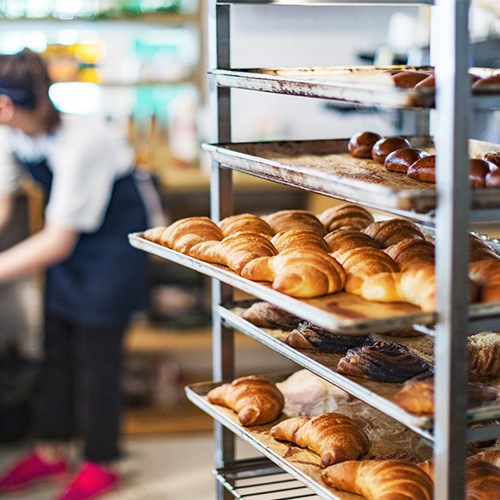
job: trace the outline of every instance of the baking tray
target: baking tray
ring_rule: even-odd
[[[435,184],[427,183],[411,179],[405,174],[388,171],[384,166],[370,159],[356,159],[348,153],[348,139],[330,140],[286,141],[235,143],[204,144],[203,148],[210,152],[212,158],[223,166],[277,182],[309,190],[317,193],[392,211],[407,212],[426,214],[436,208],[437,193]],[[500,208],[500,188],[495,188],[471,189],[472,209],[487,209]],[[474,140],[470,140],[469,153],[471,157],[478,157],[491,150],[500,150],[500,146],[492,143]],[[429,136],[413,136],[408,138],[413,147],[421,148],[432,154],[435,152],[433,139]]]
[[[335,411],[349,416],[361,424],[371,439],[371,449],[364,459],[377,458],[404,458],[419,462],[432,457],[432,448],[420,440],[419,436],[382,414],[358,401],[352,400],[349,395],[305,370],[301,370],[289,376],[285,375],[277,376],[265,375],[276,383],[285,397],[285,407],[280,417],[269,424],[257,426],[244,427],[239,423],[236,413],[227,408],[209,403],[206,397],[207,393],[223,382],[209,382],[193,384],[185,388],[188,399],[238,436],[252,445],[271,460],[305,484],[313,491],[324,498],[330,498],[340,500],[359,500],[359,496],[329,487],[321,479],[321,467],[319,456],[315,453],[292,444],[278,441],[270,436],[269,431],[273,425],[289,417],[301,415],[312,416],[331,411]]]
[[[394,396],[402,387],[402,383],[385,383],[353,377],[348,377],[337,373],[335,369],[342,355],[322,352],[312,349],[299,349],[289,346],[285,341],[290,331],[257,327],[240,316],[245,309],[236,305],[231,309],[219,306],[220,315],[228,325],[249,336],[288,358],[329,382],[335,385],[382,412],[390,416],[427,439],[432,440],[433,417],[415,415],[404,410],[393,401]],[[427,336],[415,337],[400,337],[375,334],[371,338],[392,341],[404,345],[430,363],[434,365],[433,344],[433,339]],[[467,420],[469,424],[493,420],[500,417],[500,403],[495,403],[467,410]],[[500,378],[487,383],[500,392]]]
[[[369,106],[385,106],[393,108],[432,108],[435,104],[435,88],[410,89],[395,87],[388,70],[432,70],[431,66],[356,66],[336,67],[256,68],[212,69],[208,72],[213,75],[216,83],[220,86],[290,95],[328,99],[357,103]],[[500,87],[472,89],[472,102],[475,109],[500,109]],[[482,77],[492,74],[497,70],[486,68],[472,68],[470,71]]]
[[[129,240],[132,246],[177,263],[228,284],[263,300],[271,302],[284,309],[318,325],[328,329],[354,335],[364,334],[376,331],[384,331],[407,327],[415,323],[430,324],[436,322],[434,313],[422,312],[418,307],[405,303],[382,303],[366,301],[355,295],[344,292],[340,292],[311,299],[298,299],[273,290],[270,283],[258,282],[241,277],[226,267],[213,264],[198,260],[142,238],[141,232],[129,235]]]

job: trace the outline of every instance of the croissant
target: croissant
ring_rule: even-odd
[[[350,349],[339,361],[337,367],[337,372],[346,375],[384,382],[403,382],[419,374],[428,373],[432,370],[432,366],[420,356],[410,352],[408,348],[395,342],[385,341],[378,341],[373,343]]]
[[[398,272],[398,267],[391,257],[381,250],[373,247],[359,247],[348,251],[338,250],[333,254],[343,267],[346,273],[347,277],[345,288],[347,292],[360,295],[363,282],[370,276],[376,275],[382,273]]]
[[[246,309],[242,315],[243,318],[256,326],[270,328],[293,329],[302,321],[302,319],[268,302],[256,302]]]
[[[263,234],[264,235],[273,236],[274,232],[270,225],[260,217],[256,215],[248,213],[244,213],[227,217],[221,220],[218,224],[224,236],[225,237],[238,232],[247,231]]]
[[[264,257],[255,259],[248,263],[241,271],[241,276],[252,280],[272,282],[273,289],[288,295],[296,297],[309,298],[337,292],[341,290],[344,286],[346,278],[345,272],[341,265],[329,254],[319,250],[308,248],[302,250],[291,248],[280,253],[273,257]]]
[[[300,230],[290,230],[286,231],[280,231],[271,238],[271,243],[274,245],[278,252],[291,248],[315,248],[326,252],[330,252],[330,248],[325,239],[312,232]]]
[[[348,461],[327,467],[322,472],[322,479],[329,486],[361,495],[368,500],[431,500],[433,496],[433,482],[429,475],[415,464],[405,460],[368,460],[364,461]]]
[[[404,383],[402,387],[394,396],[394,401],[403,409],[415,415],[430,416],[434,415],[434,378],[431,376],[422,376]],[[482,384],[472,383],[468,383],[468,406],[471,408],[480,406],[496,400],[498,396],[497,390],[491,387]]]
[[[499,257],[493,248],[488,242],[473,234],[469,234],[469,259],[471,263],[478,260],[494,258],[498,259]]]
[[[326,232],[330,232],[338,229],[342,229],[346,228],[359,230],[364,228],[374,221],[372,214],[362,207],[358,205],[350,204],[346,203],[333,207],[327,209],[318,215],[318,219],[323,223]]]
[[[204,241],[214,240],[219,241],[223,239],[223,234],[219,227],[207,217],[192,217],[179,220],[168,226],[162,234],[160,243],[165,246],[181,253],[188,254],[193,246]]]
[[[163,226],[156,226],[158,227],[151,228],[147,230],[143,233],[144,238],[149,241],[159,244],[161,244],[161,239],[163,234],[167,227]]]
[[[202,242],[193,246],[190,251],[190,255],[195,258],[208,262],[224,265],[228,267],[239,274],[242,268],[252,260],[261,257],[268,257],[278,254],[275,248],[268,238],[261,234],[250,232],[239,232],[226,237],[221,241],[208,241]]]
[[[335,255],[336,252],[341,251],[345,252],[354,248],[365,247],[380,248],[380,245],[372,238],[366,234],[358,230],[352,229],[338,229],[326,234],[324,238],[328,245],[332,254]]]
[[[469,278],[479,286],[479,302],[491,302],[500,301],[500,259],[496,258],[488,258],[469,263]]]
[[[412,238],[403,240],[385,249],[385,252],[395,261],[398,266],[400,271],[404,272],[412,268],[418,268],[424,266],[433,266],[435,263],[435,246],[433,243],[426,240]]]
[[[370,444],[367,436],[357,423],[347,416],[332,412],[322,414],[311,418],[307,417],[295,417],[282,421],[271,428],[270,433],[275,439],[292,442],[303,448],[307,448],[319,454],[323,467],[348,460],[357,460],[367,453]]]
[[[226,383],[213,389],[207,393],[207,397],[210,403],[227,407],[238,413],[238,418],[242,425],[246,426],[253,425],[259,425],[271,422],[278,417],[284,406],[284,399],[283,395],[274,383],[263,377],[251,375],[233,380],[231,383]]]
[[[380,244],[381,248],[386,248],[402,240],[412,238],[425,239],[424,235],[417,226],[413,223],[404,219],[391,219],[372,223],[362,231],[376,240]]]
[[[282,210],[262,217],[272,228],[275,234],[281,231],[294,230],[302,230],[312,232],[322,237],[325,235],[325,230],[322,223],[319,220],[314,214],[306,210]]]
[[[500,450],[491,450],[487,451],[480,452],[476,454],[469,458],[470,461],[479,460],[489,463],[497,467],[500,467]]]
[[[316,349],[322,352],[335,353],[345,353],[348,349],[362,345],[368,341],[368,335],[351,335],[334,333],[312,324],[308,322],[302,322],[293,330],[289,334],[285,342],[292,347],[306,349]]]

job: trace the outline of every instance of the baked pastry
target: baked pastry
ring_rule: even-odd
[[[384,162],[385,168],[390,171],[403,173],[407,173],[409,167],[419,159],[429,155],[428,153],[421,149],[417,148],[404,148],[393,151],[386,158]]]
[[[332,254],[340,262],[346,273],[345,291],[353,294],[360,295],[363,282],[369,277],[382,273],[398,272],[398,266],[390,256],[378,248],[368,247],[360,247],[345,251],[341,249]]]
[[[470,169],[469,176],[470,186],[473,188],[483,188],[485,185],[485,181],[486,175],[490,173],[490,165],[492,165],[496,170],[496,166],[483,159],[476,158],[474,159],[470,159]]]
[[[223,239],[223,235],[221,230],[212,220],[207,217],[192,217],[181,219],[168,226],[162,234],[160,243],[165,246],[181,253],[188,254],[193,246],[204,241],[219,241]]]
[[[243,318],[256,326],[268,328],[276,328],[288,330],[296,327],[304,320],[268,302],[259,301],[253,304],[243,312],[242,316]]]
[[[322,479],[329,486],[361,495],[367,500],[433,500],[433,480],[417,465],[405,460],[365,460],[363,461],[348,461],[327,467],[322,472]]]
[[[345,375],[384,382],[404,382],[419,374],[431,372],[432,367],[429,363],[419,356],[413,353],[406,347],[395,342],[383,341],[378,341],[373,343],[350,349],[339,362],[336,369],[338,373]]]
[[[307,448],[319,454],[321,458],[321,462],[324,467],[348,460],[357,460],[367,453],[370,445],[368,437],[358,424],[348,417],[338,413],[331,412],[312,417],[292,417],[277,424],[271,428],[270,435],[276,439],[294,443],[303,448]]]
[[[500,450],[490,450],[486,451],[480,452],[470,457],[469,457],[468,461],[472,462],[476,460],[481,460],[485,462],[489,463],[497,467],[500,467]]]
[[[496,87],[500,87],[500,74],[496,74],[478,79],[473,85],[473,88],[481,88]]]
[[[469,278],[477,284],[479,288],[479,302],[492,302],[500,300],[500,259],[493,257],[471,262],[469,265]]]
[[[482,155],[482,159],[487,161],[491,163],[497,167],[497,168],[500,167],[500,152],[495,151],[492,151],[485,153]],[[493,170],[492,166],[491,168],[490,166],[490,170]]]
[[[472,262],[484,259],[500,258],[493,248],[488,242],[473,234],[469,234],[469,261]]]
[[[311,232],[302,230],[289,230],[287,231],[280,231],[271,238],[271,242],[277,250],[279,252],[292,248],[297,248],[302,249],[309,248],[313,248],[327,252],[331,252],[328,244],[323,237]]]
[[[391,153],[396,150],[404,148],[410,148],[411,146],[410,142],[406,139],[402,137],[396,136],[392,136],[390,137],[382,138],[373,145],[371,156],[372,154],[372,159],[379,163],[384,164],[386,157]]]
[[[286,340],[287,344],[293,347],[303,349],[314,349],[322,352],[333,353],[345,353],[348,349],[362,345],[369,341],[368,335],[350,335],[331,332],[308,322],[301,322],[295,329],[290,332]]]
[[[500,187],[500,169],[498,169],[488,173],[485,178],[485,187],[491,188],[495,188]]]
[[[215,388],[208,392],[207,397],[210,403],[230,408],[238,413],[238,418],[242,425],[246,426],[253,425],[259,425],[271,422],[277,418],[281,412],[284,406],[284,399],[283,395],[274,383],[263,377],[251,375],[233,380],[232,382],[223,384]]]
[[[408,381],[404,383],[402,387],[394,396],[394,401],[404,410],[416,415],[427,416],[432,416],[434,413],[434,379],[432,375],[425,375]],[[471,408],[478,407],[496,400],[498,396],[497,390],[486,385],[474,383],[468,383],[468,406]]]
[[[414,88],[416,89],[423,88],[434,88],[435,86],[435,74],[434,76],[433,74],[428,76],[424,79],[417,83]]]
[[[362,229],[370,224],[374,220],[372,214],[361,206],[347,203],[332,207],[325,210],[320,214],[318,215],[318,219],[322,222],[327,233],[338,229]]]
[[[345,252],[357,248],[364,247],[381,248],[378,242],[366,234],[356,229],[336,229],[336,230],[329,232],[324,238],[328,244],[331,252],[334,256],[338,252]]]
[[[325,235],[325,230],[322,223],[319,220],[314,214],[306,210],[283,210],[262,217],[272,228],[275,234],[281,231],[294,230],[302,230],[312,232],[322,237]]]
[[[373,222],[362,231],[373,238],[379,243],[381,248],[386,248],[404,239],[414,238],[421,239],[425,239],[424,235],[420,230],[417,225],[405,219],[394,218],[382,221]]]
[[[366,131],[355,134],[351,137],[348,144],[348,150],[351,155],[356,158],[362,158],[371,159],[371,154],[372,148],[375,143],[382,138],[379,134],[370,131]]]
[[[154,243],[161,244],[163,234],[167,227],[163,226],[156,226],[158,227],[151,228],[147,230],[142,234],[145,239]]]
[[[408,169],[407,174],[410,178],[421,181],[425,182],[436,183],[436,155],[428,155],[418,160],[411,165]]]
[[[500,334],[493,332],[482,332],[468,337],[469,373],[477,380],[485,380],[491,378],[500,377]]]
[[[268,238],[261,234],[250,232],[239,232],[226,237],[221,241],[205,241],[197,244],[192,247],[189,252],[192,257],[208,262],[224,265],[239,274],[246,264],[259,257],[269,257],[277,254],[277,251]]]
[[[385,249],[385,252],[395,261],[398,266],[400,271],[403,272],[413,268],[417,268],[425,266],[434,266],[435,260],[435,244],[426,240],[412,238],[414,239],[405,239]]]
[[[430,74],[420,71],[415,71],[410,70],[406,71],[401,71],[393,75],[392,76],[395,86],[402,88],[413,88],[420,82],[427,78]]]
[[[241,276],[256,281],[265,281],[272,282],[272,288],[287,295],[296,297],[309,298],[337,292],[343,289],[346,281],[346,274],[342,266],[329,254],[323,251],[311,248],[301,249],[290,248],[273,257],[261,257],[250,262],[241,270]]]
[[[222,231],[224,237],[243,231],[248,232],[254,232],[269,236],[273,236],[274,232],[267,222],[266,222],[260,217],[256,215],[248,213],[244,213],[227,217],[221,220],[218,224]]]

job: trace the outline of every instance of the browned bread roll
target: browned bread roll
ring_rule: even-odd
[[[293,417],[279,423],[271,428],[271,436],[278,440],[288,441],[296,444],[301,447],[310,449],[320,455],[322,465],[326,466],[349,460],[357,460],[367,453],[370,444],[368,438],[359,425],[350,418],[342,414],[331,412],[312,417]]]
[[[325,239],[314,233],[302,230],[289,230],[279,232],[271,238],[271,242],[277,250],[279,252],[293,248],[305,249],[306,248],[314,248],[326,252],[330,252],[329,246]]]
[[[192,217],[181,219],[168,226],[162,234],[160,243],[165,246],[181,253],[188,254],[193,246],[204,241],[219,241],[223,239],[223,235],[221,229],[212,221],[207,217]]]
[[[228,267],[239,274],[244,267],[251,261],[260,257],[268,257],[276,255],[277,251],[268,238],[259,233],[247,232],[239,232],[226,237],[221,241],[205,241],[197,244],[192,247],[189,252],[192,257],[208,262],[224,265]]]
[[[384,166],[390,171],[398,172],[403,173],[407,173],[410,166],[418,160],[424,157],[430,155],[422,149],[416,148],[403,148],[394,151],[389,154],[386,158],[384,162]]]
[[[482,155],[482,159],[487,161],[491,163],[497,167],[497,168],[500,167],[500,152],[495,151],[491,151]],[[492,166],[491,168],[490,166],[490,170],[493,170]]]
[[[492,188],[496,188],[500,187],[500,169],[498,169],[488,173],[485,177],[485,187]]]
[[[348,349],[362,345],[368,341],[368,335],[350,335],[331,332],[308,322],[302,322],[293,330],[289,334],[286,340],[287,344],[293,347],[301,349],[314,349],[322,352],[335,353],[345,353]]]
[[[248,232],[256,232],[265,235],[272,236],[274,233],[273,229],[260,217],[256,215],[248,213],[244,213],[227,217],[221,220],[218,224],[222,231],[224,237],[243,231]]]
[[[374,221],[372,214],[362,207],[358,205],[350,204],[344,204],[329,208],[318,215],[318,218],[323,224],[327,233],[338,229],[362,229]]]
[[[365,460],[363,461],[348,461],[327,467],[322,472],[322,479],[329,486],[361,495],[368,500],[433,500],[433,482],[429,475],[415,464],[404,460]]]
[[[253,304],[243,312],[242,316],[243,318],[256,326],[269,328],[292,329],[296,327],[302,320],[302,319],[268,302],[259,301]]]
[[[370,159],[373,145],[382,137],[377,133],[366,131],[355,134],[351,137],[348,144],[348,150],[351,155],[356,158],[363,158]]]
[[[473,85],[473,88],[483,88],[496,87],[500,87],[500,74],[495,74],[487,77],[481,78],[476,81]]]
[[[435,86],[435,75],[430,75],[423,79],[415,85],[415,89],[422,88],[434,88]]]
[[[334,253],[334,257],[338,260],[343,267],[346,273],[345,291],[358,295],[360,295],[363,283],[368,277],[383,273],[398,272],[398,267],[391,257],[381,250],[377,248],[369,247],[362,247],[352,249],[347,251],[339,250]]]
[[[322,237],[325,235],[325,230],[322,223],[319,220],[314,214],[306,210],[282,210],[262,217],[272,228],[275,234],[281,231],[294,230],[300,230],[312,232]]]
[[[345,252],[356,248],[365,247],[380,248],[380,244],[368,235],[356,229],[337,229],[325,235],[324,239],[328,243],[331,253],[335,256],[336,252]]]
[[[418,160],[411,165],[408,169],[407,174],[410,178],[421,181],[425,182],[436,183],[436,155],[428,155]]]
[[[412,239],[405,239],[387,248],[385,251],[396,263],[402,272],[406,271],[412,268],[426,266],[433,266],[435,261],[435,246],[432,242],[425,240],[424,239]]]
[[[372,159],[379,163],[384,164],[386,158],[390,153],[399,149],[406,148],[410,148],[411,146],[410,142],[406,139],[402,137],[396,136],[392,136],[381,139],[375,143],[372,149]]]
[[[405,382],[399,392],[395,394],[394,401],[405,410],[415,415],[430,416],[434,415],[434,378],[431,376],[422,376]],[[496,400],[498,395],[497,389],[481,384],[473,383],[468,383],[468,404],[470,408],[477,407]]]
[[[394,82],[397,87],[404,88],[413,88],[420,82],[426,79],[430,74],[419,71],[412,71],[401,71],[391,76]]]
[[[500,377],[500,334],[495,332],[483,332],[470,336],[468,339],[469,373],[477,380],[485,380],[492,378]]]
[[[408,348],[395,342],[383,341],[378,341],[373,343],[350,349],[337,365],[337,372],[346,375],[385,382],[403,382],[417,375],[430,372],[433,368],[430,364],[419,356],[410,352]]]
[[[490,164],[488,161],[481,159],[470,159],[470,165],[469,180],[471,188],[483,188],[485,185],[485,180],[486,176],[490,171]]]
[[[281,412],[284,406],[284,399],[283,395],[274,383],[263,377],[253,376],[242,377],[217,387],[208,392],[207,397],[210,403],[230,408],[238,413],[238,418],[242,425],[246,426],[253,425],[259,425],[271,422],[277,418]]]
[[[344,286],[346,279],[346,274],[342,266],[329,254],[323,251],[310,248],[304,250],[292,248],[280,253],[273,257],[265,257],[256,259],[248,263],[241,271],[242,277],[257,281],[265,281],[272,282],[273,289],[290,296],[299,297],[315,297],[340,291]]]
[[[380,244],[381,248],[386,248],[404,239],[414,238],[421,239],[426,239],[420,230],[417,225],[407,220],[395,218],[382,221],[374,222],[365,228],[363,232],[376,240]]]

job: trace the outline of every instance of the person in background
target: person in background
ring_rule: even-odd
[[[117,462],[119,458],[121,347],[123,337],[132,314],[146,305],[149,257],[129,245],[126,234],[149,228],[147,205],[134,166],[134,150],[122,139],[118,138],[104,120],[91,116],[76,116],[59,112],[49,97],[50,78],[44,60],[29,48],[16,54],[0,56],[0,223],[7,221],[12,204],[12,197],[24,175],[31,176],[44,190],[46,201],[43,229],[0,253],[0,284],[37,270],[46,269],[44,299],[44,355],[40,387],[40,397],[35,425],[36,443],[31,453],[0,475],[0,493],[23,488],[35,482],[63,475],[69,479],[58,500],[82,500],[95,497],[117,486],[119,482]],[[83,439],[83,456],[75,473],[70,475],[68,445],[76,436]]]

